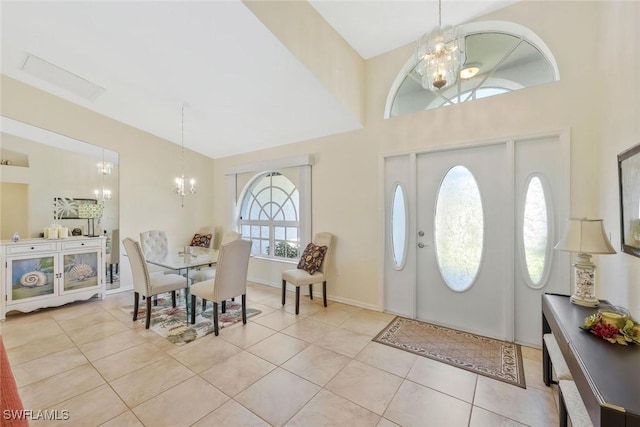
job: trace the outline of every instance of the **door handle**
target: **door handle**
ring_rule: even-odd
[[[423,248],[427,245],[423,244],[425,243],[419,242],[417,246],[419,247],[417,248]]]

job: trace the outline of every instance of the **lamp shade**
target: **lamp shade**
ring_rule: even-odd
[[[83,219],[100,218],[102,215],[103,210],[101,205],[93,203],[94,204],[83,203],[78,206],[78,217]]]
[[[566,226],[565,234],[553,249],[569,252],[592,254],[615,254],[616,252],[612,246],[605,232],[602,219],[568,218]]]

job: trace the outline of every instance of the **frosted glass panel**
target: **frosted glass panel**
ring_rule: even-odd
[[[441,184],[436,201],[435,226],[434,234],[436,255],[440,272],[447,285],[454,291],[464,291],[472,285],[479,269],[483,250],[484,224],[482,203],[479,190],[476,181],[470,171],[462,166],[456,166],[448,171]]]
[[[391,219],[391,236],[393,251],[394,263],[396,267],[401,267],[404,262],[406,239],[406,208],[404,192],[400,185],[396,185],[394,192]]]
[[[525,201],[522,236],[523,240],[524,252],[527,271],[529,278],[534,285],[539,285],[542,280],[545,269],[547,257],[547,248],[549,241],[549,232],[546,201],[543,187],[539,178],[534,176],[529,182],[526,195]]]

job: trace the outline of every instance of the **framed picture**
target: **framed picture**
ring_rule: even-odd
[[[618,155],[618,168],[620,200],[621,229],[622,251],[629,254],[640,257],[640,144],[639,144],[623,152]]]
[[[58,198],[54,198],[54,219],[80,219],[79,215],[78,208],[80,204],[97,204],[97,199],[72,198],[68,198],[60,197]]]

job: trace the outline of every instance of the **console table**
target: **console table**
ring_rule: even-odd
[[[586,317],[597,312],[598,308],[584,307],[570,303],[569,296],[550,294],[543,294],[542,299],[542,325],[543,333],[552,333],[556,339],[590,417],[595,427],[640,427],[640,346],[634,345],[625,346],[611,343],[593,334],[579,328]],[[546,386],[550,383],[550,361],[548,352],[543,351],[543,376]],[[601,308],[609,305],[608,301],[601,301]]]
[[[86,237],[80,236],[61,239],[49,239],[35,238],[25,239],[15,242],[4,240],[0,242],[0,320],[5,320],[6,313],[12,311],[29,312],[41,308],[58,306],[75,301],[89,299],[95,295],[100,295],[103,300],[105,296],[104,263],[105,237]]]

